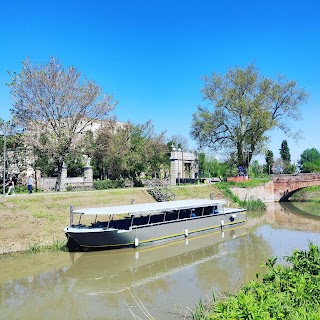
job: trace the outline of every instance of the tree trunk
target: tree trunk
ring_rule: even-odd
[[[55,185],[55,191],[60,191],[61,184],[61,180],[63,165],[63,161],[59,161],[58,164],[58,174],[57,179]]]

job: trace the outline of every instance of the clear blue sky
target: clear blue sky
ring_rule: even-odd
[[[59,58],[64,66],[75,65],[82,73],[102,86],[105,92],[112,93],[119,102],[115,112],[119,121],[130,121],[141,124],[151,118],[157,132],[167,129],[167,135],[179,134],[189,137],[192,116],[199,104],[204,104],[200,90],[203,84],[201,77],[216,72],[223,74],[231,67],[237,66],[244,67],[253,62],[263,76],[272,77],[280,74],[294,80],[310,94],[308,103],[302,106],[303,120],[292,126],[303,131],[304,140],[296,142],[277,131],[273,132],[270,148],[278,158],[282,140],[287,139],[293,161],[299,159],[303,150],[314,147],[320,150],[319,130],[320,124],[320,7],[319,1],[292,1],[186,0],[146,0],[46,1],[2,1],[0,8],[0,118],[9,119],[11,106],[9,89],[5,84],[9,79],[7,71],[20,71],[22,61],[28,57],[36,63],[47,62],[51,56]]]

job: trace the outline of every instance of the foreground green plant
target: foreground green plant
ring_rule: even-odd
[[[193,320],[208,319],[212,320],[219,319],[284,319],[288,320],[309,319],[320,319],[320,252],[318,246],[314,245],[310,242],[308,251],[298,250],[294,250],[291,256],[285,258],[289,265],[280,265],[276,264],[277,258],[270,258],[266,263],[268,270],[260,280],[257,274],[257,281],[252,281],[242,288],[235,294],[230,294],[225,301],[217,301],[214,296],[209,306],[204,306],[201,301],[195,309],[193,313]]]

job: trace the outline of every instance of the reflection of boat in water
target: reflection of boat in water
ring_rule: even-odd
[[[127,249],[80,253],[69,253],[75,256],[75,262],[65,271],[65,277],[73,280],[73,289],[85,294],[103,294],[119,292],[148,283],[179,271],[185,268],[212,260],[221,256],[227,253],[224,249],[224,243],[231,240],[244,235],[246,231],[242,225],[222,231],[217,231],[200,235],[196,237],[186,239],[155,246],[143,247],[138,248],[134,251]]]
[[[64,229],[68,239],[69,248],[72,250],[73,245],[78,249],[82,250],[95,249],[111,249],[127,247],[135,247],[171,239],[181,238],[192,234],[211,231],[213,229],[229,227],[240,223],[244,223],[246,218],[245,210],[236,208],[224,208],[225,200],[192,199],[190,200],[184,200],[116,206],[99,208],[91,208],[71,210],[70,215],[70,226]],[[89,225],[80,224],[82,216],[94,217],[95,221]],[[76,214],[80,216],[78,224],[73,224],[73,218]],[[97,216],[103,216],[105,221],[97,221]],[[116,220],[115,217],[121,217]]]

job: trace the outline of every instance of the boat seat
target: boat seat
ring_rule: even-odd
[[[172,212],[168,212],[166,215],[166,217],[165,221],[173,221],[178,219],[178,212],[176,211]]]
[[[138,226],[149,224],[148,223],[149,216],[142,216],[140,217],[135,217],[133,221],[133,225]]]

